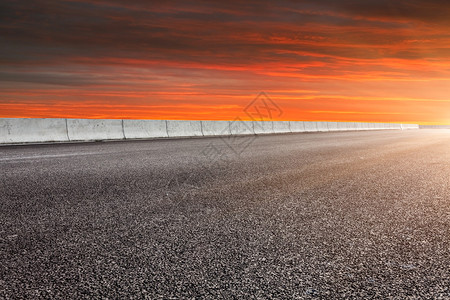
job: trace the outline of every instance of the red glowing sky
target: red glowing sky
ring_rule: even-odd
[[[387,0],[365,1],[306,0],[256,1],[158,1],[43,0],[37,1],[3,1],[0,5],[1,60],[0,79],[0,117],[45,117],[226,120],[246,117],[242,110],[263,90],[284,111],[279,120],[310,120],[427,123],[450,123],[450,4],[446,1],[391,1]]]

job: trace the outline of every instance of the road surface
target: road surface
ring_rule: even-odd
[[[360,132],[293,134],[235,138],[211,138],[16,146],[0,147],[0,298],[13,299],[63,298],[210,299],[294,299],[335,298],[450,299],[450,130],[413,130]]]

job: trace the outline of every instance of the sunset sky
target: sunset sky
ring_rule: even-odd
[[[66,0],[12,1],[7,0],[0,3],[0,117],[38,117],[227,120],[239,117],[246,119],[244,108],[263,90],[283,111],[278,120],[310,120],[427,123],[450,123],[450,2],[442,0],[351,0],[212,1]]]

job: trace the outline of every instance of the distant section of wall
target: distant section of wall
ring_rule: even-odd
[[[336,131],[340,130],[338,129],[338,125],[337,123],[339,122],[327,122],[329,132],[330,131]]]
[[[167,125],[165,120],[123,120],[123,132],[126,139],[140,139],[157,138],[161,138],[168,137],[167,130]]]
[[[93,119],[67,119],[67,127],[69,139],[71,141],[81,141],[104,140],[119,140],[125,138],[122,124],[122,120]]]
[[[230,130],[229,121],[200,121],[202,126],[202,131],[204,136],[217,136],[230,135]]]
[[[411,129],[419,129],[419,125],[415,124],[401,124],[401,128],[404,130]]]
[[[270,134],[274,133],[274,122],[270,121],[253,121],[253,129],[255,134]]]
[[[305,132],[316,132],[318,131],[317,126],[317,122],[307,121],[305,121],[304,124]]]
[[[340,131],[346,131],[347,129],[347,124],[344,122],[336,122],[337,124],[337,130]]]
[[[234,120],[235,121],[230,121],[230,127],[231,135],[248,135],[255,134],[253,127],[254,125],[252,121],[248,121]]]
[[[359,128],[358,123],[354,122],[347,122],[348,130],[357,131],[355,130],[360,130],[360,126]]]
[[[291,133],[291,131],[289,121],[273,121],[273,129],[274,133]]]
[[[202,126],[201,121],[178,120],[167,120],[167,128],[168,136],[171,137],[194,137],[203,136],[202,130]]]
[[[9,118],[7,119],[0,119],[0,144],[26,143],[53,142],[58,142],[69,141],[66,128],[66,119],[21,119]]]
[[[296,133],[305,132],[304,122],[300,121],[290,121],[290,126],[291,132]]]
[[[450,129],[450,125],[419,125],[419,128],[422,129]]]
[[[108,140],[137,139],[169,138],[238,135],[253,135],[281,133],[319,132],[357,130],[367,130],[418,129],[420,125],[412,124],[374,123],[302,121],[244,121],[240,120],[228,121],[202,121],[180,120],[110,120],[88,119],[11,119],[0,119],[0,144],[38,143],[49,142],[85,141]],[[421,126],[421,128],[450,128],[449,126]]]
[[[316,122],[317,130],[317,131],[321,132],[325,132],[329,131],[328,122]]]

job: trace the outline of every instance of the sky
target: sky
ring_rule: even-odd
[[[303,0],[196,1],[92,0],[30,0],[22,1],[2,0],[0,6],[0,117],[150,119],[228,120],[237,118],[250,119],[244,110],[263,91],[279,109],[273,120],[299,120],[393,122],[429,124],[450,123],[450,2],[442,0]]]

